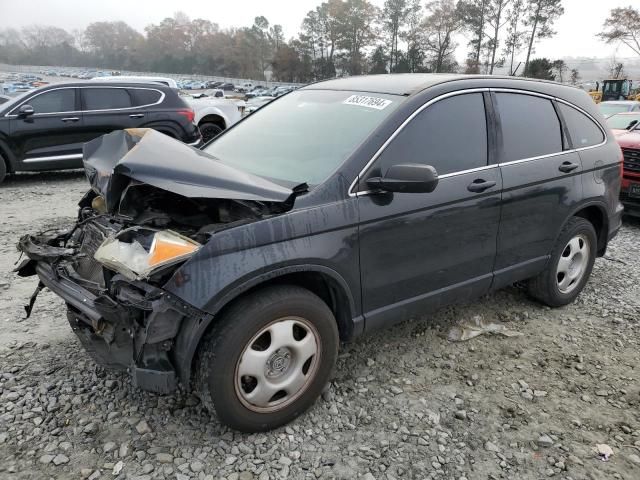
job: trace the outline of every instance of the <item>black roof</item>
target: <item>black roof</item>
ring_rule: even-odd
[[[405,74],[387,74],[355,76],[318,82],[303,88],[310,89],[321,89],[334,90],[357,91],[403,95],[407,96],[437,84],[459,80],[487,79],[498,80],[525,80],[521,77],[516,77],[489,75],[445,74],[417,73],[407,73]],[[554,84],[553,82],[531,79],[525,79],[529,81]]]

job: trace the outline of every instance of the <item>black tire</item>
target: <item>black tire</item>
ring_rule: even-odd
[[[0,183],[1,183],[5,180],[7,173],[7,166],[5,162],[6,162],[3,156],[0,153]]]
[[[244,432],[256,432],[274,429],[290,422],[308,409],[316,400],[331,377],[337,357],[339,338],[336,321],[330,309],[318,296],[301,287],[284,285],[269,287],[249,294],[236,301],[228,308],[203,340],[197,355],[195,387],[204,405],[211,413],[215,412],[222,423],[234,429]],[[254,406],[247,405],[239,389],[244,388],[246,376],[240,377],[236,370],[240,368],[240,359],[257,341],[255,337],[264,329],[279,323],[285,317],[303,318],[315,331],[314,340],[319,346],[317,353],[303,364],[308,368],[303,386],[281,406],[272,411],[256,411]],[[265,368],[270,364],[266,361]]]
[[[558,307],[566,305],[574,301],[584,287],[590,276],[595,260],[597,252],[597,237],[595,229],[591,222],[581,217],[571,217],[563,228],[555,244],[551,257],[545,270],[528,282],[528,289],[531,296],[550,307]],[[559,288],[559,281],[561,277],[558,270],[560,260],[567,252],[569,241],[577,237],[587,240],[588,244],[586,249],[589,253],[582,275],[570,286],[571,290],[564,292]]]
[[[223,130],[223,128],[216,124],[208,122],[202,123],[199,127],[203,140],[203,144],[208,142],[220,134]]]

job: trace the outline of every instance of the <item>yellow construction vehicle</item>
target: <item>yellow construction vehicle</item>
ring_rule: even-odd
[[[626,78],[622,79],[607,79],[602,82],[602,88],[601,90],[597,81],[596,84],[596,89],[588,92],[596,104],[602,101],[617,100],[635,100],[640,101],[640,92],[636,89],[634,92],[632,81]]]

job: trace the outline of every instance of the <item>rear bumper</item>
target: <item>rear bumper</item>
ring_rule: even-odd
[[[61,248],[53,245],[53,241],[37,241],[41,237],[24,237],[18,247],[31,259],[19,267],[18,274],[22,276],[37,275],[42,284],[64,300],[67,306],[67,318],[73,331],[96,363],[111,369],[126,370],[131,376],[133,384],[140,388],[157,393],[168,393],[176,389],[180,380],[185,387],[189,387],[189,379],[178,379],[178,372],[182,371],[179,361],[181,357],[175,354],[174,348],[181,324],[186,316],[198,315],[194,308],[159,288],[144,282],[130,281],[119,275],[112,277],[110,288],[99,291],[86,287],[71,268],[75,258],[67,249],[65,257],[55,257]]]

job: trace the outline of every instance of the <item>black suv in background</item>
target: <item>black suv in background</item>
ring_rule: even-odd
[[[82,147],[84,143],[115,130],[131,128],[152,128],[191,145],[198,145],[201,140],[200,132],[194,122],[194,112],[179,96],[177,91],[159,84],[124,83],[120,84],[92,82],[49,85],[0,105],[0,179],[0,183],[8,172],[82,168]]]

